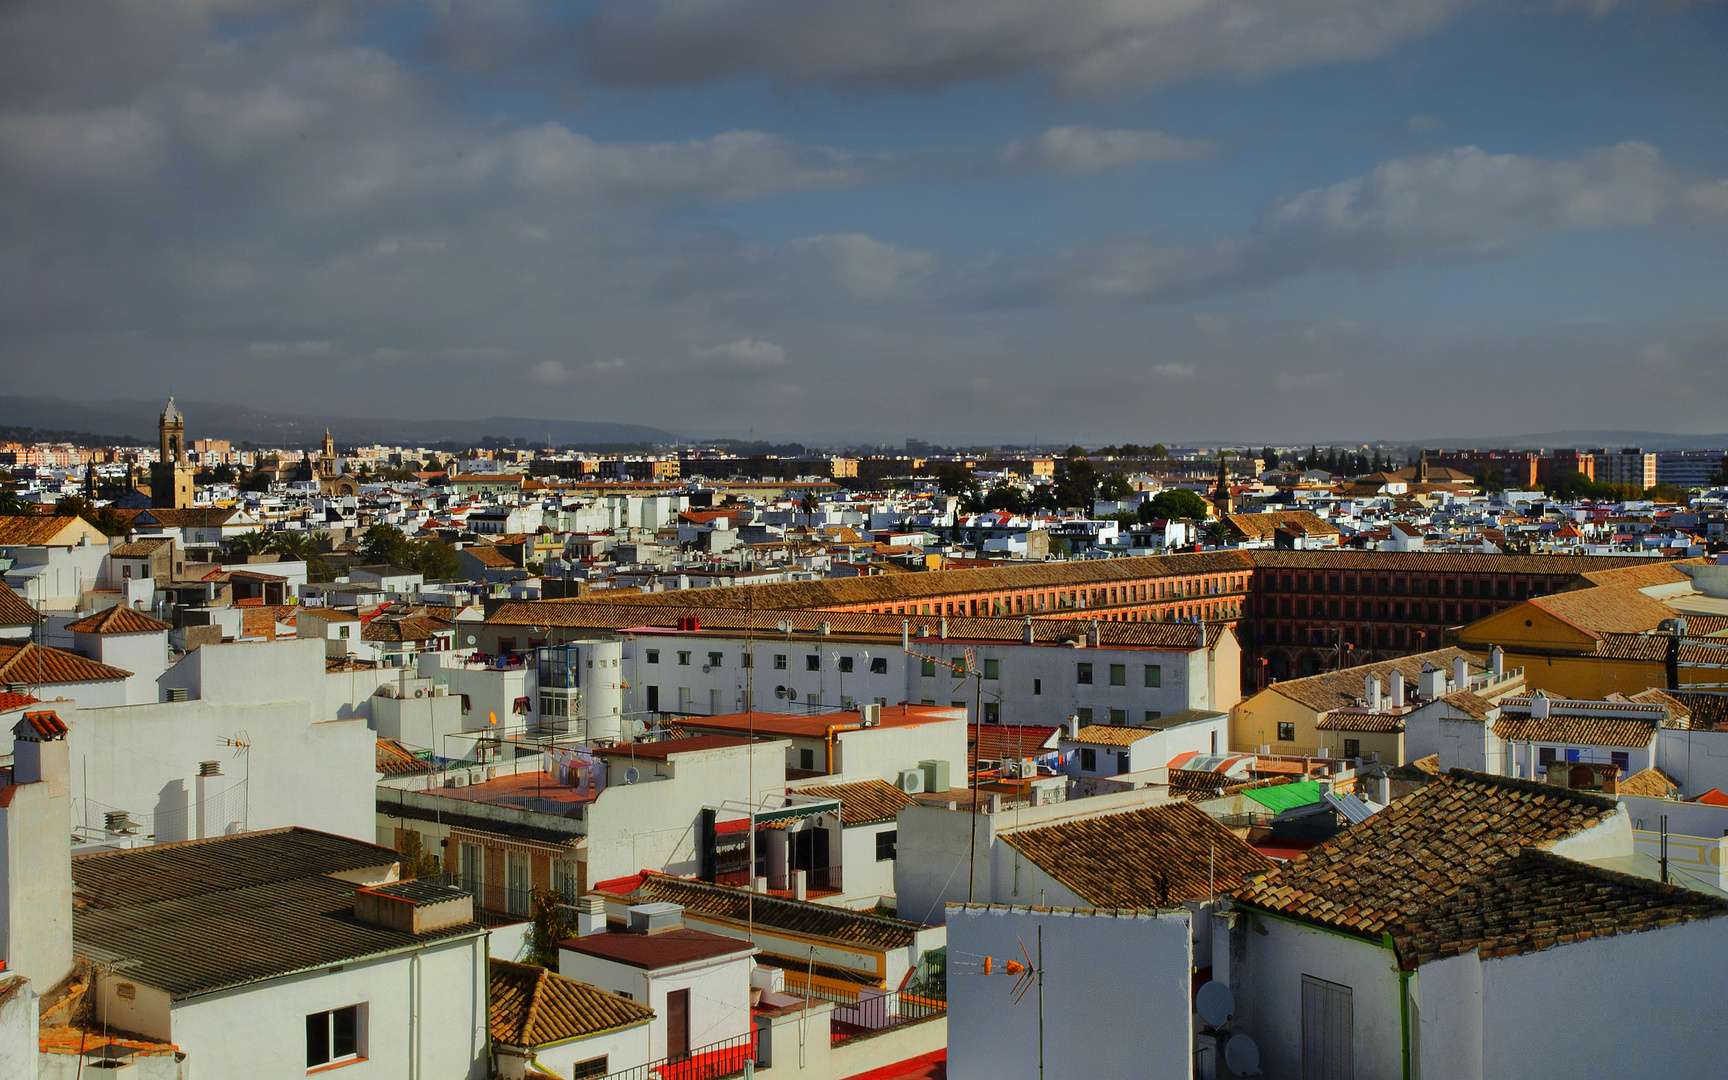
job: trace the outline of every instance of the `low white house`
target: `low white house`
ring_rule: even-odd
[[[1644,1035],[1659,1017],[1682,1015],[1719,985],[1719,957],[1728,940],[1728,900],[1601,868],[1633,854],[1633,835],[1626,811],[1610,798],[1527,780],[1456,770],[1238,891],[1229,917],[1215,922],[1214,975],[1236,993],[1238,1025],[1258,1041],[1266,1075],[1501,1078],[1618,1076],[1630,1066],[1641,1075],[1713,1076],[1728,1053],[1728,1032],[1706,1025],[1683,1039],[1649,1039]]]
[[[656,1016],[650,1026],[650,1053],[653,1060],[697,1054],[735,1054],[742,1063],[750,1037],[750,976],[757,947],[747,941],[684,927],[681,908],[673,904],[651,904],[632,907],[628,927],[614,930],[594,925],[593,932],[559,943],[559,974],[649,1006]]]
[[[71,872],[84,905],[74,915],[74,948],[97,967],[97,1009],[110,1025],[179,1047],[193,1075],[299,1078],[329,1067],[348,1066],[354,1076],[480,1078],[488,1075],[486,932],[472,920],[471,900],[457,889],[398,879],[397,855],[387,848],[303,829],[286,829],[186,843],[78,855]]]
[[[490,962],[491,975],[489,1008],[492,1049],[498,1064],[498,1075],[506,1080],[522,1080],[529,1070],[564,1078],[605,1076],[650,1062],[652,1010],[639,1003],[541,968],[494,957]]]

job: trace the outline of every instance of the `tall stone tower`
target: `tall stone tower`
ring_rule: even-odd
[[[1213,496],[1213,502],[1217,516],[1221,520],[1232,513],[1232,494],[1224,456],[1221,452],[1218,459],[1218,471]]]
[[[159,418],[159,459],[151,466],[151,506],[158,508],[190,508],[194,501],[193,471],[187,460],[185,445],[185,421],[171,397]]]
[[[338,476],[338,463],[332,437],[328,428],[324,434],[318,466],[318,476],[321,482],[334,481]]]

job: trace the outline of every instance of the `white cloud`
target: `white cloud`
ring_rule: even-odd
[[[1178,363],[1161,363],[1153,366],[1151,370],[1154,376],[1162,381],[1171,382],[1180,382],[1192,380],[1196,374],[1196,366],[1192,364]]]
[[[927,279],[935,269],[937,261],[933,255],[882,242],[860,232],[806,237],[792,241],[791,252],[798,271],[819,273],[836,282],[857,300],[878,300],[904,294]]]
[[[285,342],[252,342],[247,348],[247,354],[254,359],[265,360],[274,360],[293,357],[316,357],[330,354],[334,347],[331,342],[313,341]]]
[[[711,363],[717,366],[742,371],[759,371],[781,367],[786,363],[786,350],[776,343],[750,338],[745,338],[723,345],[692,350],[693,358]]]
[[[1320,372],[1281,372],[1274,379],[1275,386],[1282,391],[1295,392],[1310,391],[1329,387],[1341,381],[1343,373],[1336,371],[1322,371]]]
[[[1450,126],[1443,118],[1428,114],[1416,114],[1409,118],[1405,126],[1407,131],[1411,133],[1425,133],[1440,130]]]
[[[562,362],[555,360],[548,360],[538,363],[533,369],[533,375],[536,380],[542,383],[551,385],[563,382],[568,378],[569,373],[566,367]]]

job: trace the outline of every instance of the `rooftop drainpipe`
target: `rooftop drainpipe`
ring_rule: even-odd
[[[842,731],[861,730],[861,724],[839,724],[827,726],[825,733],[825,775],[833,775],[834,757],[834,738],[836,733]]]

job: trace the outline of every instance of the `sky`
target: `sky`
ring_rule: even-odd
[[[91,400],[176,395],[287,412],[357,416],[523,416],[647,423],[682,434],[962,443],[1283,442],[1481,438],[1583,428],[1718,434],[1728,415],[1728,3],[1652,0],[453,0],[9,0],[0,12],[0,391]]]

